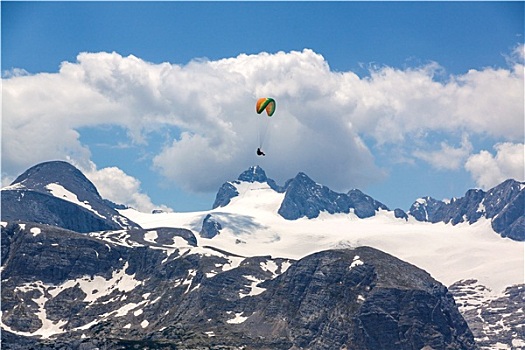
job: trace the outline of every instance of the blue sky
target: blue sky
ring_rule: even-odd
[[[469,187],[487,188],[510,176],[523,182],[523,50],[524,2],[62,2],[2,2],[2,73],[3,77],[2,176],[3,186],[32,164],[52,159],[68,159],[87,172],[105,197],[146,209],[163,205],[178,211],[210,209],[218,186],[257,162],[280,184],[302,170],[315,180],[341,192],[356,187],[392,208],[399,207],[406,210],[417,197],[429,195],[439,199],[462,195]],[[258,127],[249,123],[255,98],[261,94],[273,95],[279,105],[264,147],[268,151],[265,159],[254,156]]]

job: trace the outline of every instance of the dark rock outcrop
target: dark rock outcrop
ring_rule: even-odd
[[[408,218],[408,214],[403,210],[399,208],[395,208],[397,209],[394,209],[394,215],[396,218],[400,218],[406,220],[407,222]]]
[[[232,183],[228,182],[225,182],[219,189],[216,195],[216,198],[212,207],[214,209],[219,207],[223,207],[229,204],[232,198],[233,198],[239,195],[239,193],[236,188]]]
[[[219,234],[221,229],[222,229],[222,225],[210,214],[209,214],[204,218],[200,234],[201,238],[206,238],[210,239],[214,237]]]
[[[357,189],[352,189],[347,194],[350,200],[350,207],[354,209],[354,213],[360,218],[365,218],[374,216],[379,209],[385,210],[389,210],[387,206],[380,202],[365,194]]]

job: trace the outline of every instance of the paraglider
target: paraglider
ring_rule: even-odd
[[[260,120],[259,125],[259,146],[256,153],[259,156],[265,156],[265,153],[261,150],[263,142],[265,138],[268,129],[270,117],[273,115],[276,109],[276,104],[274,98],[264,97],[258,99],[256,103],[256,112],[261,115],[261,119],[267,119],[265,120]],[[267,118],[261,114],[266,111]]]
[[[259,99],[258,100],[256,104],[256,110],[258,114],[261,114],[265,109],[267,114],[270,117],[274,114],[276,107],[275,99],[271,98],[264,97]]]

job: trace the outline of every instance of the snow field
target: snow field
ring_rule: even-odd
[[[361,219],[353,214],[331,214],[324,212],[314,219],[286,220],[276,213],[285,195],[274,191],[265,183],[241,183],[235,185],[239,193],[227,206],[204,212],[148,214],[129,209],[120,212],[146,229],[158,227],[173,227],[191,229],[197,237],[199,246],[208,246],[246,257],[268,255],[281,258],[298,259],[321,250],[365,246],[370,246],[388,253],[424,269],[439,281],[448,286],[460,280],[477,279],[480,284],[486,286],[493,295],[501,295],[508,286],[524,283],[525,243],[503,238],[492,230],[490,220],[482,219],[474,224],[462,223],[454,226],[450,224],[420,222],[411,217],[408,221],[394,217],[393,212],[379,210],[373,218]],[[205,239],[198,236],[204,218],[208,213],[224,227],[219,234],[211,239]]]

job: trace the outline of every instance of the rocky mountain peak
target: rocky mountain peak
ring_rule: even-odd
[[[35,165],[27,170],[15,179],[11,185],[12,186],[45,193],[50,193],[49,185],[54,184],[58,184],[67,190],[80,196],[88,194],[94,195],[100,197],[99,193],[93,183],[85,177],[81,171],[69,163],[64,161],[50,161]]]
[[[257,166],[252,166],[248,169],[239,175],[238,179],[239,181],[250,182],[260,182],[262,183],[267,181],[268,179],[265,172],[260,166],[256,165]]]
[[[338,213],[350,213],[351,209],[360,218],[364,218],[374,216],[376,211],[380,209],[389,210],[386,206],[361,192],[360,190],[354,189],[345,194],[336,192],[325,186],[317,183],[311,179],[305,174],[300,171],[295,178],[287,183],[285,197],[278,212],[282,216],[286,219],[294,220],[305,216],[310,219],[318,216],[320,212],[325,211],[331,214]]]
[[[22,221],[53,225],[65,228],[74,231],[84,233],[103,230],[119,229],[139,226],[118,213],[110,202],[102,198],[93,183],[86,178],[82,172],[72,165],[63,161],[50,161],[33,166],[23,173],[9,186],[2,189],[2,199],[1,203],[2,219],[6,221]]]
[[[280,186],[272,179],[267,177],[265,171],[260,166],[256,165],[249,168],[240,174],[237,180],[235,181],[226,182],[220,187],[212,208],[223,207],[230,203],[231,199],[239,195],[239,193],[236,186],[244,182],[249,183],[259,182],[260,183],[267,183],[270,188],[277,192],[281,193],[285,191],[285,187]]]
[[[508,203],[516,198],[519,194],[525,190],[525,183],[519,182],[512,179],[508,179],[500,184],[488,190],[484,195],[483,205],[488,217],[493,217],[497,215]]]

